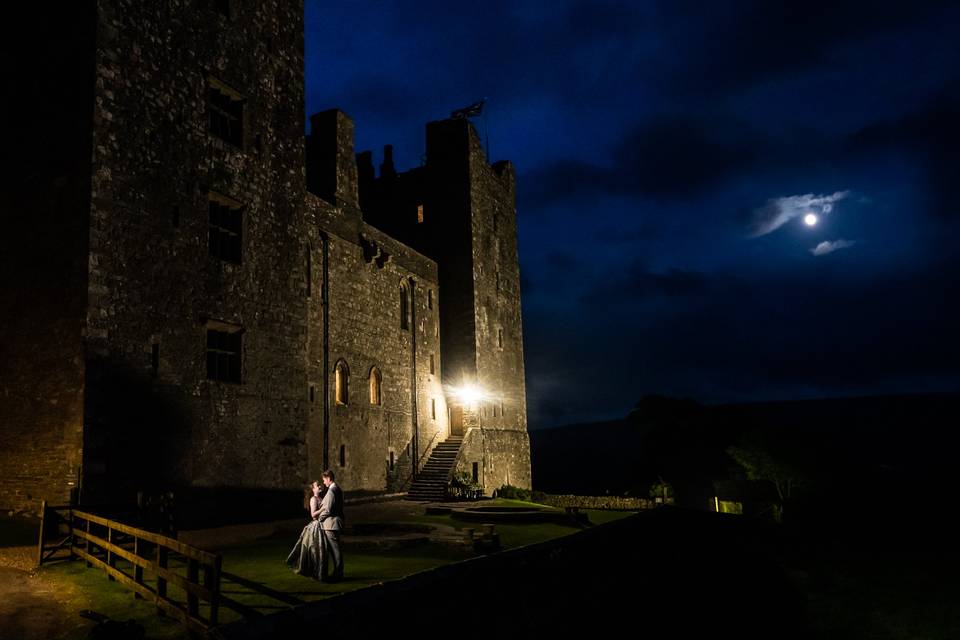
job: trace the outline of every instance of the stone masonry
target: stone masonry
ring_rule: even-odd
[[[23,72],[34,105],[60,104],[67,116],[25,109],[14,145],[25,161],[3,193],[4,223],[0,332],[0,508],[36,510],[40,502],[130,500],[136,492],[174,488],[291,491],[331,467],[347,490],[403,491],[450,430],[466,433],[459,465],[472,473],[475,462],[487,493],[504,483],[530,487],[530,457],[526,423],[513,170],[508,163],[488,165],[473,127],[466,120],[434,122],[427,126],[428,161],[407,173],[372,175],[368,154],[354,155],[352,121],[338,110],[312,115],[309,136],[304,137],[303,2],[283,0],[171,0],[159,3],[124,0],[97,0],[44,17],[43,46],[51,50]],[[467,380],[487,390],[481,402],[465,407],[452,390]]]

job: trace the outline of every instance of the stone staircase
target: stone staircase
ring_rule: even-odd
[[[427,462],[407,493],[407,500],[424,501],[442,501],[445,497],[450,473],[463,441],[463,436],[451,436],[436,446]]]

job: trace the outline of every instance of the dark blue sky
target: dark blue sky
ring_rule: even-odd
[[[424,149],[424,123],[487,96],[486,116],[473,119],[482,136],[488,134],[492,160],[509,159],[516,165],[529,418],[533,428],[625,414],[643,394],[658,393],[722,402],[960,389],[960,205],[953,190],[960,186],[960,7],[946,2],[690,2],[686,0],[648,2],[308,2],[306,30],[307,111],[342,107],[356,122],[357,150],[373,149],[377,163],[384,143],[392,143],[400,171],[419,165]],[[811,228],[803,224],[801,215],[813,211],[821,220]]]

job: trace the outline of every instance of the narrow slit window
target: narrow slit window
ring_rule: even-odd
[[[399,290],[400,296],[400,313],[401,319],[400,326],[402,330],[409,330],[409,290],[407,285],[404,281],[400,286]]]
[[[380,406],[382,402],[381,390],[382,388],[382,376],[377,367],[373,367],[370,372],[369,381],[369,386],[370,404],[373,405]]]
[[[159,366],[159,343],[153,343],[151,349],[151,364],[152,374],[155,378],[158,374]]]
[[[348,400],[349,368],[344,360],[339,360],[335,367],[335,402],[339,405],[348,405]]]

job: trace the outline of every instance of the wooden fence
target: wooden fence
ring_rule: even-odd
[[[172,538],[134,527],[72,507],[51,507],[44,504],[38,552],[38,564],[49,561],[58,550],[68,549],[71,557],[78,557],[86,561],[88,567],[96,566],[106,572],[109,578],[133,590],[135,597],[154,602],[160,614],[167,614],[177,619],[194,631],[205,632],[217,624],[220,598],[221,556],[192,547]],[[171,585],[184,593],[184,599],[177,598],[167,592]],[[59,541],[50,541],[51,533],[58,531],[67,536]]]

